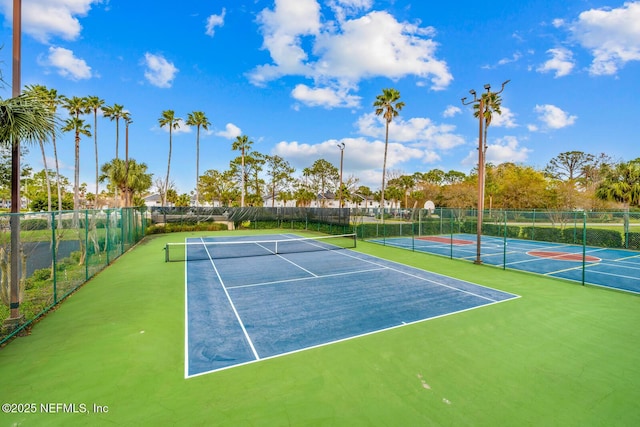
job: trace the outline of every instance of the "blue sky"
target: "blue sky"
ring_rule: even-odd
[[[67,96],[100,96],[108,105],[121,104],[131,114],[130,157],[147,164],[155,179],[165,177],[170,137],[157,123],[163,110],[171,109],[184,120],[193,111],[204,111],[212,125],[200,140],[200,173],[208,169],[225,170],[238,153],[230,149],[237,135],[247,134],[258,152],[284,157],[299,172],[321,157],[339,167],[340,151],[336,145],[344,141],[344,175],[358,177],[361,184],[379,190],[384,150],[384,123],[373,114],[372,103],[385,87],[397,88],[406,105],[390,128],[388,169],[406,175],[436,168],[469,172],[477,161],[478,124],[470,108],[459,101],[473,89],[480,92],[487,83],[497,90],[506,79],[511,80],[503,92],[503,115],[495,118],[489,130],[487,160],[495,164],[510,161],[541,168],[561,152],[578,150],[593,154],[607,153],[616,160],[630,160],[640,156],[638,147],[640,52],[640,1],[623,2],[614,0],[512,1],[324,0],[183,1],[23,0],[22,85],[42,84]],[[192,191],[195,186],[195,129],[184,126],[174,133],[171,178],[180,193]],[[0,65],[5,82],[0,98],[11,97],[11,0],[0,0],[2,19]],[[101,164],[115,157],[115,123],[103,118],[98,124]],[[95,188],[93,139],[84,139],[81,146],[81,181]],[[73,178],[73,136],[65,133],[57,140],[63,175]],[[34,147],[26,160],[36,170],[43,168],[39,150]],[[121,121],[120,157],[124,156],[124,127]]]

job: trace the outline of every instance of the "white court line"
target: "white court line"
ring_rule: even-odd
[[[383,268],[378,268],[348,272],[338,273],[323,275],[315,275],[312,277],[306,277],[289,279],[277,281],[263,282],[254,284],[250,284],[234,286],[230,286],[226,289],[235,289],[262,286],[275,284],[288,283],[297,281],[301,281],[319,279],[339,276],[343,276],[364,273],[374,271],[378,271],[387,269],[387,267],[381,267]]]
[[[208,249],[206,245],[204,245],[210,260],[212,266],[231,307],[242,330],[245,337],[246,338],[254,356],[258,361],[260,358],[249,335],[239,314],[227,290],[216,266],[212,259]],[[203,243],[203,245],[205,240],[201,239]]]
[[[430,279],[405,272],[395,268],[386,266],[377,262],[372,261],[356,257],[356,256],[341,252],[341,255],[350,257],[368,263],[382,267],[386,267],[388,269],[407,276],[416,278],[420,280],[432,283],[436,285],[444,287],[490,301],[495,302],[499,301],[461,289]],[[474,283],[431,272],[414,267],[388,260],[384,260],[386,263],[397,264],[416,270],[423,271],[428,274],[442,277],[446,277],[450,279],[480,287],[495,290],[495,289]],[[362,254],[370,257],[380,259],[382,259],[369,254]],[[508,292],[502,291],[497,291],[504,294],[515,295]]]

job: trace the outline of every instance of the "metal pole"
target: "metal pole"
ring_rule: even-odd
[[[483,133],[484,111],[484,101],[481,95],[479,102],[479,144],[478,149],[479,153],[478,168],[478,201],[477,224],[477,247],[475,264],[482,264],[481,255],[481,244],[482,226],[484,203],[484,148]]]
[[[341,143],[337,145],[341,152],[340,163],[340,173],[339,194],[339,208],[342,208],[342,196],[343,174],[343,160],[345,144]]]
[[[21,317],[19,308],[20,304],[19,291],[20,269],[20,209],[21,205],[20,190],[20,140],[12,140],[11,183],[10,238],[10,319],[16,320],[13,326],[17,326],[20,322]],[[21,0],[13,0],[13,47],[12,52],[13,56],[12,69],[12,95],[14,98],[20,96],[21,86]]]
[[[477,254],[474,264],[482,264],[481,255],[481,243],[482,225],[484,205],[485,163],[484,158],[486,141],[483,141],[483,122],[485,119],[485,104],[482,94],[479,99],[475,90],[469,90],[473,96],[473,100],[466,102],[466,97],[461,99],[463,105],[475,104],[477,101],[479,109],[478,116],[479,120],[478,155],[478,185],[477,240]],[[487,83],[484,87],[487,91],[487,101],[493,93],[496,95],[502,92],[505,86],[510,80],[506,80],[502,85],[501,91],[491,93],[490,87]]]

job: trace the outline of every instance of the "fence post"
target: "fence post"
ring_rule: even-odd
[[[89,267],[88,269],[89,263],[89,240],[88,235],[89,231],[88,222],[88,209],[85,209],[85,220],[84,224],[85,232],[85,241],[84,248],[85,254],[84,252],[85,260],[85,281],[88,281],[89,277]]]
[[[106,216],[105,227],[105,243],[106,261],[106,265],[109,265],[110,261],[109,259],[110,245],[110,232],[109,228],[110,218],[110,211],[107,209],[105,212]]]
[[[56,257],[56,233],[55,216],[55,212],[51,212],[52,218],[51,216],[52,243],[51,247],[52,255],[52,265],[53,295],[53,301],[54,305],[57,304],[57,267],[56,262],[57,264]]]
[[[124,209],[126,208],[121,208],[119,209],[120,213],[120,227],[121,233],[120,252],[119,256],[123,254],[125,250],[125,226]],[[182,222],[182,215],[181,218],[181,228],[184,226]]]
[[[583,252],[582,279],[582,283],[583,287],[585,285],[586,263],[586,237],[587,233],[586,228],[586,220],[587,216],[586,212],[583,212]]]
[[[532,231],[531,236],[531,240],[535,240],[535,228],[536,212],[534,208],[533,210]]]
[[[507,242],[507,212],[503,210],[504,216],[503,214],[504,220],[504,227],[503,225],[504,230],[503,233],[504,237],[503,244],[503,270],[507,269],[506,268],[506,262]]]
[[[453,244],[454,224],[454,217],[451,210],[449,211],[450,215],[450,258],[453,259]]]

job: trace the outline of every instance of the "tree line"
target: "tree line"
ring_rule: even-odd
[[[254,151],[252,142],[247,135],[237,136],[230,147],[240,155],[230,161],[229,168],[222,171],[210,169],[200,174],[200,130],[207,130],[212,125],[203,111],[189,112],[185,121],[178,117],[173,110],[162,111],[158,121],[159,127],[168,129],[169,145],[166,176],[154,182],[146,164],[129,157],[129,127],[133,122],[132,115],[120,104],[107,105],[99,96],[67,97],[41,85],[26,86],[23,96],[38,101],[56,117],[56,128],[38,138],[44,169],[33,174],[26,165],[23,172],[31,210],[75,209],[101,206],[108,201],[113,206],[140,206],[154,184],[162,199],[162,205],[188,206],[194,204],[216,204],[226,206],[261,206],[268,202],[272,207],[277,201],[308,207],[313,201],[324,207],[329,199],[338,199],[339,205],[378,205],[407,208],[422,206],[430,199],[437,206],[456,208],[472,208],[477,206],[478,168],[468,174],[453,170],[447,172],[437,169],[409,174],[386,170],[386,155],[389,137],[389,125],[404,107],[397,89],[384,89],[373,103],[375,114],[381,116],[385,123],[385,150],[381,188],[376,190],[360,184],[356,176],[342,177],[342,171],[325,159],[319,159],[301,171],[301,175],[295,179],[296,169],[284,158]],[[596,155],[579,151],[559,153],[541,170],[525,165],[510,163],[485,165],[484,207],[500,209],[601,209],[619,205],[629,207],[638,205],[640,197],[640,158],[626,162],[615,161],[605,154]],[[191,194],[178,194],[170,178],[173,131],[183,125],[196,127],[196,186]],[[60,132],[70,132],[74,135],[75,163],[72,192],[68,191],[69,179],[60,174],[56,140]],[[93,138],[95,158],[95,190],[93,194],[79,179],[79,152],[82,141]],[[100,165],[98,155],[98,113],[116,125],[114,158]],[[493,93],[487,95],[483,111],[485,136],[493,114],[500,114],[501,97]],[[10,167],[6,144],[0,153],[0,198],[5,199]],[[50,142],[53,151],[54,169],[48,165],[45,145]],[[120,122],[124,125],[124,159],[120,158]],[[58,118],[58,109],[66,110],[67,118]],[[100,191],[99,183],[106,183],[106,188]],[[478,118],[479,112],[474,104],[474,113]]]

